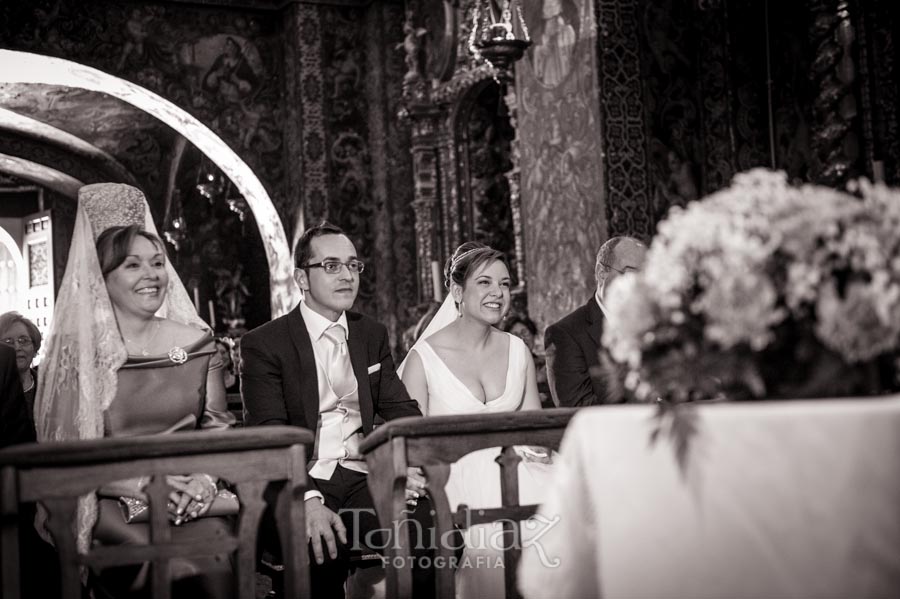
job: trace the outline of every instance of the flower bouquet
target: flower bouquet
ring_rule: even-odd
[[[897,358],[900,347],[900,192],[863,180],[853,183],[846,192],[813,185],[790,186],[784,173],[758,169],[736,175],[732,185],[682,209],[676,207],[660,225],[642,272],[616,278],[605,300],[609,318],[602,340],[615,360],[628,364],[627,386],[640,398],[661,398],[674,402],[721,397],[732,399],[818,397],[880,394],[897,388]]]

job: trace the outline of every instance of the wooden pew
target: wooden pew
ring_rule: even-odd
[[[0,548],[4,599],[19,599],[18,526],[32,526],[33,522],[18,522],[19,503],[40,501],[50,513],[49,525],[60,559],[63,598],[81,599],[81,566],[107,566],[151,562],[151,589],[154,598],[170,598],[169,560],[176,557],[235,553],[238,596],[244,599],[255,598],[256,541],[260,518],[266,505],[262,494],[270,482],[280,486],[275,513],[284,554],[286,597],[309,597],[308,565],[303,500],[307,482],[305,446],[313,442],[312,432],[294,427],[274,426],[215,432],[196,431],[166,435],[21,445],[0,451]],[[77,553],[72,524],[75,519],[77,498],[113,481],[149,475],[153,478],[145,490],[150,504],[150,545],[93,546],[86,554]],[[242,506],[233,534],[223,539],[185,543],[171,542],[167,509],[168,489],[164,475],[189,472],[206,472],[234,484]]]
[[[518,496],[518,456],[512,447],[516,445],[530,445],[558,449],[566,426],[576,410],[568,408],[521,412],[398,419],[380,426],[361,443],[369,468],[368,483],[382,528],[392,529],[394,521],[405,521],[407,467],[422,467],[427,477],[427,488],[435,513],[435,538],[439,539],[454,528],[503,520],[504,533],[521,539],[521,521],[536,513],[537,505],[520,506]],[[501,467],[502,508],[471,510],[462,505],[456,512],[449,505],[444,488],[450,474],[450,465],[469,452],[492,447],[504,448],[497,460]],[[401,559],[399,568],[393,559],[410,557],[407,524],[400,524],[399,539],[394,539],[387,550],[387,596],[404,599],[412,597],[411,560]],[[506,597],[510,599],[519,597],[515,577],[520,548],[511,546],[504,549]],[[455,598],[455,570],[440,567],[437,571],[437,597],[449,599]],[[446,565],[454,554],[452,548],[440,547],[436,555]]]

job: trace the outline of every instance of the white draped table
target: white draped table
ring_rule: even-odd
[[[609,406],[582,410],[567,428],[549,497],[538,513],[541,530],[536,543],[524,549],[519,571],[519,586],[526,598],[653,598],[900,597],[900,398],[714,404],[697,407],[696,434],[691,438],[686,468],[679,467],[670,437],[664,431],[653,445],[649,440],[656,423],[654,406]]]

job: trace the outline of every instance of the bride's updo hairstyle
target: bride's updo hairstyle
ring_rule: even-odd
[[[483,265],[498,261],[502,262],[509,270],[509,265],[504,253],[479,242],[469,241],[460,245],[448,261],[445,267],[445,286],[449,289],[453,282],[463,288],[468,278],[480,269]]]

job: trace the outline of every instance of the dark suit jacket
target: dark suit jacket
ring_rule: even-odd
[[[32,418],[28,414],[26,402],[16,364],[15,350],[5,344],[0,344],[0,448],[15,444],[35,441],[35,432]]]
[[[246,426],[287,424],[305,428],[317,433],[319,417],[319,399],[316,363],[312,343],[298,306],[288,314],[261,326],[244,335],[241,340],[241,391],[244,404]],[[387,420],[408,416],[421,416],[416,402],[410,398],[401,380],[397,376],[389,346],[387,330],[383,325],[364,315],[347,311],[348,344],[352,367],[358,382],[360,412],[365,435],[372,431],[376,414]]]
[[[604,360],[602,367],[600,362],[601,344],[604,316],[593,295],[586,304],[547,328],[545,334],[548,381],[555,401],[562,407],[580,407],[619,402],[623,400],[620,383],[609,379],[617,377],[615,371],[610,371],[611,360]]]

